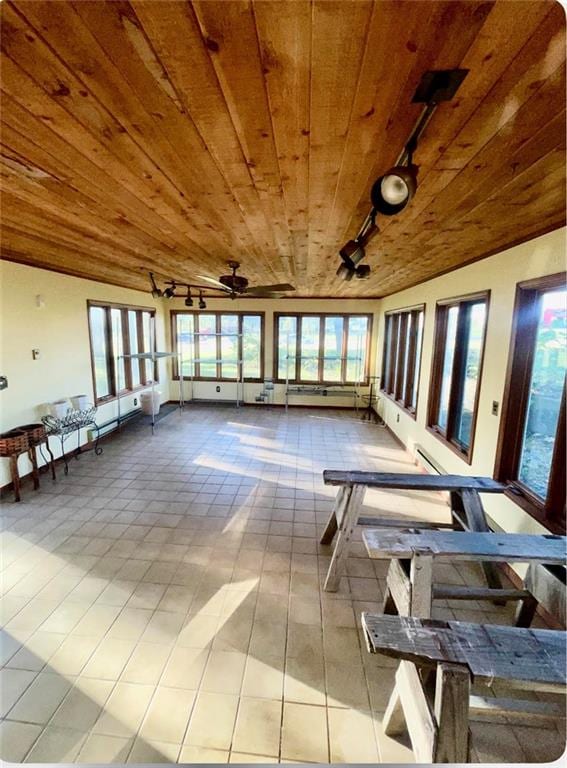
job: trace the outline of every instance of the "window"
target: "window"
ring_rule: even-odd
[[[484,293],[463,298],[453,299],[438,303],[436,313],[435,343],[429,404],[428,427],[471,464],[481,373],[489,294]]]
[[[332,384],[365,383],[368,379],[368,355],[371,327],[371,315],[317,314],[306,313],[300,314],[283,314],[275,313],[274,317],[275,327],[275,357],[274,370],[276,380],[281,381],[289,380],[297,383],[314,384]]]
[[[124,355],[138,354],[151,351],[151,318],[155,317],[154,310],[88,301],[87,305],[89,322],[93,379],[95,399],[97,403],[114,398],[116,394],[131,391],[142,387],[152,382],[152,360],[130,359]],[[157,382],[157,364],[153,373]]]
[[[567,293],[564,273],[522,283],[517,288],[512,339],[495,470],[495,477],[510,484],[510,491],[519,505],[556,532],[565,532],[565,380],[567,347]]]
[[[397,401],[399,405],[415,416],[417,403],[424,317],[424,306],[417,308],[387,313],[385,317],[385,332],[381,388],[384,393]]]
[[[173,345],[180,356],[183,378],[191,378],[199,380],[218,380],[235,381],[240,378],[240,360],[242,360],[244,379],[248,381],[258,381],[263,379],[263,347],[264,317],[263,313],[202,312],[183,311],[171,311]],[[174,357],[174,378],[179,379],[179,361]]]

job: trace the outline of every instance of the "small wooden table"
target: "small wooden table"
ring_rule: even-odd
[[[323,475],[325,484],[339,486],[335,504],[320,540],[321,544],[331,544],[336,533],[337,539],[324,586],[325,591],[337,591],[348,555],[348,546],[356,525],[373,526],[386,526],[407,529],[419,528],[436,529],[446,527],[479,532],[490,532],[479,493],[503,493],[507,486],[490,478],[452,475],[431,475],[419,473],[388,473],[361,471],[324,470]],[[449,492],[452,524],[432,522],[388,519],[358,516],[368,487],[386,489]],[[493,563],[483,562],[483,568],[488,584],[494,589],[501,589],[501,581]]]
[[[470,586],[434,585],[432,579],[434,558],[445,557],[453,561],[510,562],[524,562],[532,564],[565,564],[567,557],[567,537],[555,535],[533,535],[444,531],[391,532],[371,529],[363,531],[363,537],[370,559],[390,558],[384,612],[430,618],[433,599],[494,600],[534,600],[527,583],[524,589],[499,589]]]
[[[531,700],[487,698],[469,695],[471,683],[484,684],[489,688],[495,683],[504,683],[507,688],[540,692],[564,692],[567,681],[566,666],[566,633],[562,631],[529,629],[457,622],[442,622],[409,617],[387,616],[362,613],[362,624],[370,652],[384,654],[402,660],[396,674],[396,683],[384,716],[383,727],[388,736],[408,730],[416,762],[467,762],[469,758],[469,720],[476,716],[499,722],[520,722],[537,724],[566,716],[564,707]]]

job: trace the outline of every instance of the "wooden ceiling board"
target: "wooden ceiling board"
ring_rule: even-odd
[[[376,296],[389,294],[565,224],[565,21],[563,9],[551,0],[452,0],[417,3],[410,0],[300,0],[106,1],[16,0],[0,4],[2,60],[1,129],[2,257],[132,288],[148,289],[147,270],[183,280],[198,272],[217,276],[226,271],[226,259],[237,258],[251,283],[293,282],[299,296]],[[439,106],[421,140],[414,158],[420,169],[418,193],[398,217],[378,219],[381,232],[366,249],[371,279],[344,283],[335,278],[339,248],[356,233],[370,206],[368,193],[375,179],[396,161],[422,109],[410,101],[424,70],[454,67],[470,69],[454,101]]]

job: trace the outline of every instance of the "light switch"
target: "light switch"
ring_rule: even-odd
[[[32,349],[32,356],[33,360],[36,360],[40,359],[40,350],[38,349]]]

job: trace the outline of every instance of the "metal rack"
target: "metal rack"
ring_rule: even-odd
[[[191,373],[189,377],[191,384],[191,394],[190,401],[197,400],[194,396],[195,363],[209,364],[237,365],[236,392],[236,407],[240,407],[240,404],[244,402],[244,364],[243,356],[235,360],[217,359],[207,359],[190,357],[187,361],[190,365],[190,369]],[[243,333],[233,332],[189,332],[188,335],[193,338],[202,336],[211,337],[229,337],[243,339]],[[180,389],[182,392],[184,379],[182,361],[180,361],[179,374]],[[239,344],[240,349],[242,350],[242,340]],[[191,349],[194,349],[194,344],[191,344]]]
[[[67,475],[69,470],[67,457],[64,448],[66,440],[75,433],[77,434],[77,446],[73,453],[76,459],[82,453],[92,450],[99,456],[104,450],[98,445],[100,436],[100,430],[95,420],[97,409],[96,405],[89,408],[84,410],[68,411],[66,415],[62,417],[57,417],[49,415],[43,417],[42,421],[46,428],[47,437],[56,437],[60,440],[61,454],[64,464],[64,471]],[[85,449],[81,446],[80,439],[80,431],[90,426],[96,430],[96,437],[93,449]],[[41,447],[40,452],[45,462]],[[48,446],[49,453],[51,453]]]
[[[289,402],[289,395],[310,396],[353,397],[353,405],[358,414],[358,403],[361,396],[359,391],[360,387],[360,371],[363,358],[360,349],[360,344],[357,344],[357,356],[353,357],[333,355],[329,356],[322,355],[297,356],[296,354],[290,355],[290,335],[288,334],[286,342],[286,376],[285,399],[285,409],[287,413]],[[290,360],[296,361],[297,359],[301,360],[312,359],[319,361],[322,360],[340,360],[341,362],[345,360],[356,361],[358,364],[355,377],[355,382],[352,389],[336,389],[339,387],[345,387],[344,383],[338,382],[335,384],[331,383],[326,385],[317,384],[313,385],[290,385],[289,368],[290,370]]]
[[[154,398],[155,394],[155,367],[158,360],[165,358],[171,358],[178,357],[180,369],[181,371],[183,362],[181,353],[171,352],[160,352],[156,351],[156,335],[155,318],[150,318],[150,339],[151,351],[142,353],[116,355],[116,360],[123,359],[150,360],[152,363],[152,371],[151,392],[152,396],[151,419],[152,436],[154,434],[155,428]],[[179,407],[184,408],[184,400],[182,383],[182,379],[180,376],[179,387]],[[117,399],[117,424],[119,429],[121,424],[120,399],[119,393]]]

